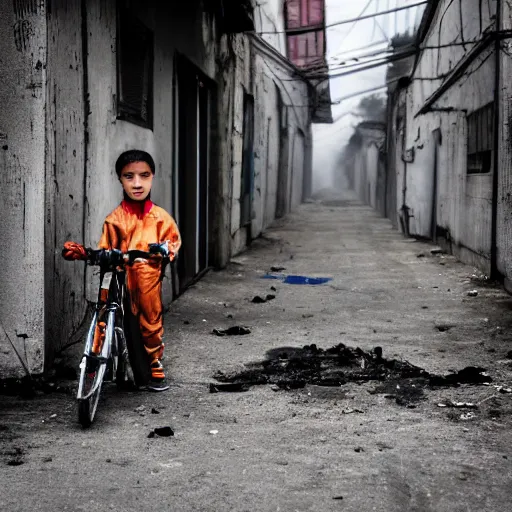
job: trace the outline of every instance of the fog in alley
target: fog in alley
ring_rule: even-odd
[[[401,10],[385,15],[363,19],[356,22],[337,25],[340,21],[347,20],[417,4],[418,0],[374,0],[359,2],[348,0],[326,0],[326,24],[327,60],[330,70],[330,84],[333,118],[333,125],[314,125],[313,130],[313,183],[315,192],[322,190],[335,188],[339,191],[346,191],[349,186],[344,173],[342,152],[358,123],[364,120],[373,121],[372,112],[361,112],[358,107],[364,96],[376,95],[386,101],[386,64],[366,70],[356,72],[358,62],[365,68],[365,62],[376,63],[376,57],[384,58],[394,35],[407,33],[414,34],[420,22],[424,6]],[[344,76],[335,76],[350,71],[355,73]]]

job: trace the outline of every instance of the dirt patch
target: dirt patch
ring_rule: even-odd
[[[360,348],[352,348],[342,344],[326,349],[319,348],[314,344],[302,348],[284,347],[267,351],[266,360],[246,365],[247,369],[241,372],[229,374],[219,371],[213,376],[221,385],[213,384],[209,387],[212,392],[227,391],[233,392],[246,391],[252,386],[269,384],[285,390],[302,388],[309,384],[320,386],[341,386],[349,382],[360,383],[374,381],[380,383],[373,392],[385,394],[400,405],[408,406],[422,400],[426,388],[445,387],[453,387],[462,384],[484,384],[492,380],[485,372],[485,368],[475,367],[467,367],[460,371],[444,375],[431,374],[423,369],[404,360],[384,358],[381,346],[366,352]]]

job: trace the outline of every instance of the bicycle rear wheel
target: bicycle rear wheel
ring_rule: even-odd
[[[129,361],[125,338],[123,330],[120,326],[115,328],[116,344],[116,368],[115,377],[117,388],[122,390],[128,388],[130,384],[133,384],[133,376],[130,377]]]
[[[149,369],[149,358],[145,349],[141,335],[138,318],[132,314],[128,296],[125,303],[124,326],[124,331],[130,366],[133,373],[134,382],[136,387],[144,387],[148,384],[150,376]]]

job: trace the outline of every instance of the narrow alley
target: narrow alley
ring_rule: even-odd
[[[167,511],[354,511],[452,512],[509,510],[510,504],[512,449],[512,363],[508,357],[512,348],[511,297],[474,270],[429,244],[404,237],[371,208],[350,197],[334,197],[325,201],[312,200],[264,232],[249,249],[232,259],[225,270],[211,271],[171,305],[166,316],[166,366],[172,383],[168,393],[120,392],[107,385],[94,426],[85,431],[76,423],[75,380],[61,380],[33,398],[3,397],[0,403],[0,481],[0,510],[7,511]],[[384,358],[408,362],[434,375],[446,375],[471,367],[483,368],[492,381],[446,387],[424,385],[413,399],[399,402],[400,384],[361,379],[334,387],[308,383],[294,390],[270,384],[242,386],[238,392],[226,392],[217,378],[254,369],[271,354],[298,351],[307,345],[326,350],[339,344],[373,353],[381,346]],[[332,278],[320,285],[285,284],[284,275]],[[239,336],[218,336],[212,332],[237,326],[247,327],[251,333]],[[64,363],[77,367],[81,342],[65,351]],[[148,436],[156,427],[171,426],[174,436]]]

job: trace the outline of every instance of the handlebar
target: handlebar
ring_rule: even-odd
[[[124,253],[117,249],[108,250],[104,249],[95,250],[89,249],[87,251],[87,260],[90,265],[95,265],[104,268],[113,268],[125,265],[133,265],[137,259],[148,259],[153,256],[160,255],[164,263],[169,263],[170,257],[166,243],[164,244],[149,244],[149,251],[134,250],[130,250]]]

